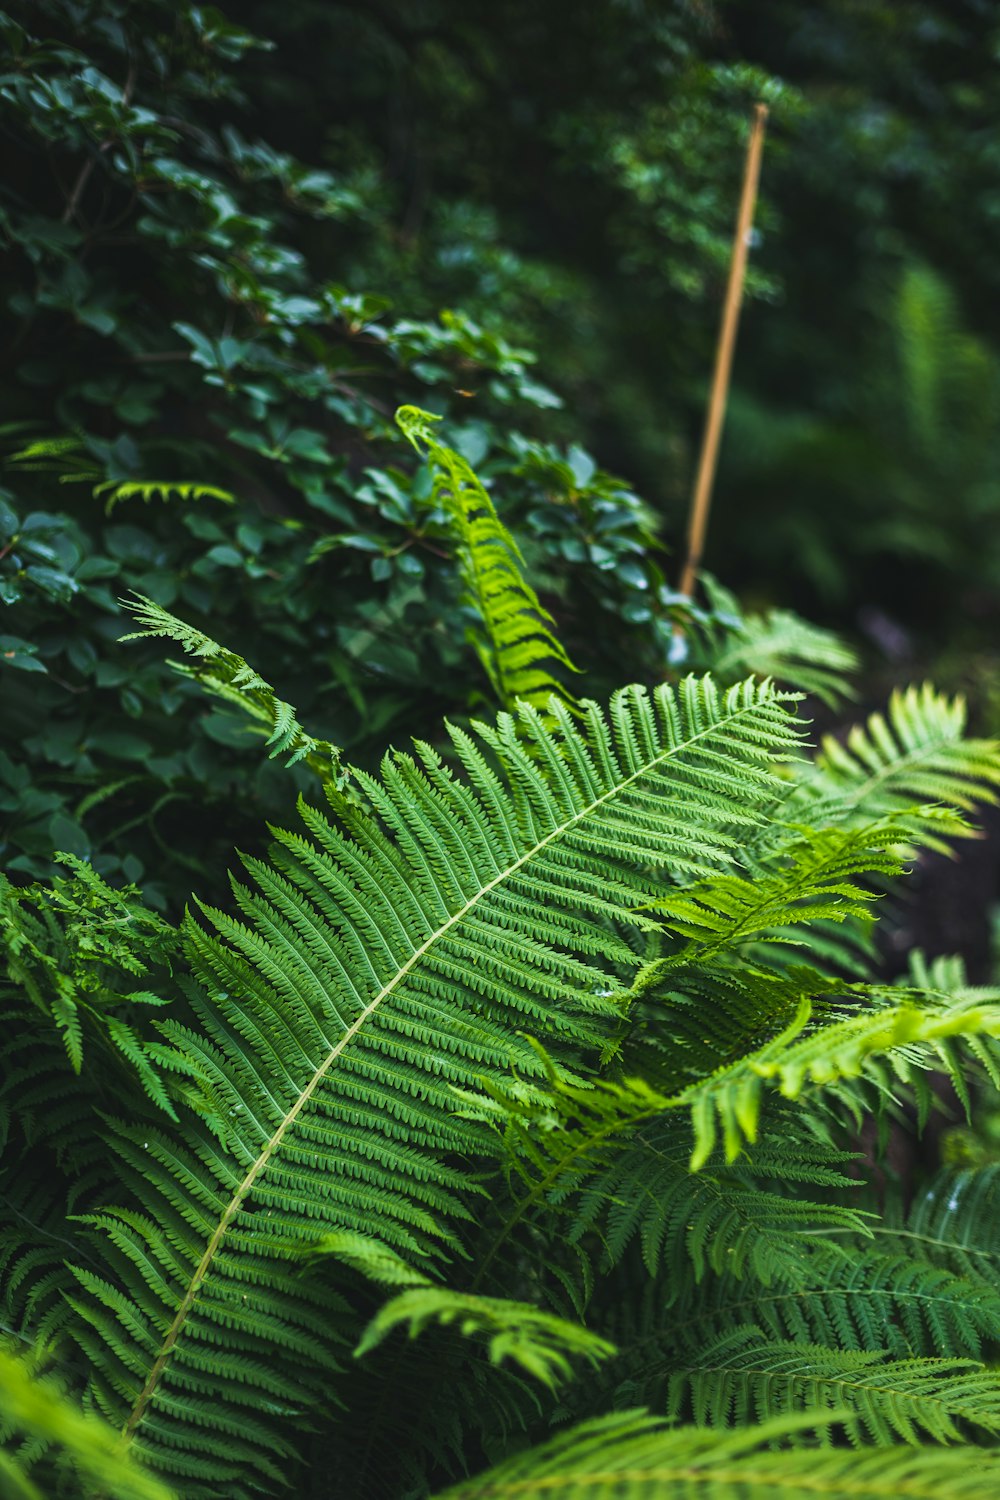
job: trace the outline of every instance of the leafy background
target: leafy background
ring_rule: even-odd
[[[673,582],[711,357],[750,102],[772,107],[761,205],[708,563],[750,602],[792,604],[861,638],[879,680],[950,652],[945,675],[970,680],[987,719],[999,694],[989,643],[997,615],[996,314],[996,17],[989,4],[723,3],[462,6],[455,2],[244,4],[236,15],[158,0],[44,0],[6,8],[2,96],[6,168],[0,208],[7,329],[0,535],[1,659],[5,709],[0,752],[0,842],[16,879],[51,874],[54,850],[92,857],[101,874],[138,882],[163,910],[219,883],[233,841],[256,848],[264,818],[283,815],[303,774],[247,754],[247,722],[168,669],[154,646],[121,647],[121,595],[136,589],[242,652],[317,733],[366,764],[384,744],[481,704],[487,685],[464,641],[470,623],[444,521],[390,415],[401,400],[447,415],[449,436],[487,479],[573,654],[585,653],[592,691],[663,672],[674,638]]]

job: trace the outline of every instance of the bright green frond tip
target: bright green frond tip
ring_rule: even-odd
[[[896,814],[909,814],[916,822],[923,845],[946,852],[948,838],[968,836],[972,831],[962,815],[976,805],[995,801],[1000,783],[1000,747],[995,740],[965,738],[966,706],[963,697],[949,698],[926,683],[893,693],[886,715],[873,713],[864,724],[854,725],[843,743],[832,736],[824,737],[819,755],[811,762],[801,762],[798,790],[786,813],[814,825],[846,824],[850,826]]]
[[[433,498],[450,520],[457,545],[465,603],[477,613],[482,625],[470,637],[499,702],[506,709],[523,699],[544,713],[552,695],[571,706],[575,700],[553,673],[554,668],[577,671],[551,627],[554,621],[523,574],[523,557],[514,538],[498,517],[490,497],[467,461],[435,436],[433,425],[441,419],[414,406],[402,406],[396,413],[397,424],[418,453],[426,457],[433,474]]]
[[[616,1353],[614,1345],[576,1323],[545,1312],[529,1304],[502,1298],[485,1297],[431,1285],[408,1289],[390,1300],[369,1324],[355,1352],[359,1356],[369,1353],[397,1328],[405,1327],[413,1339],[432,1326],[451,1327],[464,1337],[484,1340],[491,1364],[512,1363],[548,1387],[555,1388],[573,1376],[573,1359],[595,1365]]]
[[[110,516],[118,504],[137,498],[146,504],[157,499],[165,503],[173,499],[184,502],[214,499],[226,504],[235,504],[235,498],[232,493],[215,486],[183,481],[110,481],[97,485],[94,490],[95,497],[105,497],[105,512]]]
[[[294,707],[279,698],[274,690],[243,658],[177,617],[147,597],[136,593],[120,602],[133,614],[141,629],[126,634],[121,639],[166,638],[180,645],[192,662],[171,665],[210,692],[249,715],[258,733],[265,735],[271,758],[285,755],[289,766],[304,760],[326,784],[341,787],[346,778],[337,746],[308,734],[297,720]]]
[[[996,1453],[968,1446],[946,1449],[921,1447],[790,1449],[775,1448],[782,1439],[829,1418],[782,1419],[727,1433],[696,1427],[668,1428],[653,1418],[632,1411],[590,1421],[447,1490],[436,1500],[497,1500],[508,1496],[603,1500],[770,1500],[776,1495],[822,1497],[828,1500],[886,1500],[898,1496],[925,1500],[993,1500],[1000,1487],[1000,1459]]]
[[[47,1450],[60,1469],[71,1468],[75,1477],[73,1490],[60,1488],[59,1494],[99,1494],[106,1500],[171,1500],[171,1492],[158,1479],[142,1471],[120,1444],[118,1433],[97,1417],[81,1412],[53,1381],[37,1378],[26,1362],[0,1350],[0,1410],[8,1444],[12,1434],[31,1443],[33,1448]],[[54,1492],[41,1489],[24,1474],[12,1453],[0,1455],[0,1495],[15,1500],[41,1500]],[[85,1490],[75,1487],[85,1482]]]

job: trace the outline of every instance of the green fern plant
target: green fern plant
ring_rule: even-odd
[[[269,854],[245,856],[225,909],[194,902],[158,981],[168,1004],[134,1020],[135,1047],[164,1090],[154,1098],[138,1065],[109,1072],[87,1046],[77,1082],[58,1006],[35,1003],[31,1059],[11,1051],[4,1094],[7,1147],[45,1168],[30,1185],[8,1173],[0,1182],[5,1324],[19,1339],[54,1344],[62,1381],[119,1433],[119,1449],[184,1497],[308,1495],[697,1494],[952,1494],[986,1500],[995,1491],[1000,1305],[995,1279],[997,1176],[986,1169],[922,1188],[908,1208],[858,1147],[858,1121],[870,1113],[888,1131],[911,1104],[920,1118],[935,1102],[933,1074],[997,1081],[1000,992],[968,987],[953,965],[920,963],[896,986],[862,972],[879,895],[912,850],[968,833],[967,814],[1000,784],[1000,746],[963,739],[962,708],[926,688],[898,696],[889,713],[809,759],[794,696],[752,678],[721,691],[709,676],[619,691],[606,706],[548,691],[548,663],[566,665],[487,500],[416,415],[408,419],[438,468],[442,502],[453,504],[483,629],[477,641],[500,697],[525,688],[496,719],[448,726],[446,744],[387,753],[378,774],[343,767],[239,657],[143,600],[139,623],[204,661],[207,687],[247,700],[274,748],[314,763],[326,810],[301,801],[297,828],[273,831]],[[71,1132],[44,1117],[68,1089],[76,1101]],[[69,914],[55,903],[49,942],[64,942]],[[41,1445],[34,1457],[42,1484],[58,1459]],[[28,986],[9,958],[7,999]],[[43,962],[41,999],[59,985]]]
[[[242,657],[175,616],[146,596],[136,595],[121,602],[133,615],[141,628],[124,636],[123,640],[162,638],[174,641],[192,661],[172,664],[177,671],[252,718],[257,733],[264,734],[270,757],[285,756],[288,767],[304,760],[322,781],[338,787],[343,781],[339,749],[327,741],[310,736],[301,726],[294,710]]]
[[[524,560],[516,540],[500,520],[486,490],[466,460],[457,451],[438,440],[433,427],[440,419],[416,407],[401,407],[395,416],[399,427],[418,453],[426,456],[433,476],[432,498],[449,519],[456,543],[465,600],[480,622],[468,635],[501,706],[510,709],[523,700],[545,713],[551,696],[571,705],[574,699],[552,669],[576,670],[552,628],[554,622],[524,575]]]

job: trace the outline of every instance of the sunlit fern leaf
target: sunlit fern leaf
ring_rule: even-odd
[[[185,502],[213,499],[229,504],[235,503],[235,497],[230,492],[214,486],[184,481],[107,481],[95,487],[94,492],[95,497],[105,497],[105,513],[110,516],[117,505],[137,498],[147,505],[155,499],[166,503],[173,499]]]
[[[96,1416],[82,1412],[51,1378],[39,1377],[33,1364],[0,1350],[0,1437],[6,1449],[0,1469],[0,1492],[10,1499],[40,1500],[56,1491],[39,1488],[18,1463],[17,1441],[29,1443],[32,1449],[46,1452],[50,1480],[55,1473],[59,1494],[99,1494],[107,1500],[171,1500],[170,1491],[155,1477],[144,1472],[120,1447],[117,1433]],[[61,1487],[68,1483],[72,1490]]]
[[[794,1019],[766,1045],[708,1079],[691,1085],[681,1097],[690,1107],[696,1137],[691,1169],[696,1170],[708,1159],[721,1132],[727,1160],[735,1160],[746,1143],[756,1139],[764,1093],[774,1089],[787,1099],[797,1099],[806,1088],[835,1089],[840,1080],[860,1077],[871,1062],[883,1061],[899,1079],[909,1081],[920,1069],[955,1071],[959,1065],[952,1042],[1000,1035],[1000,1003],[933,1003],[933,997],[915,993],[912,1000],[885,1006],[811,1024],[812,1005],[805,996]]]
[[[949,1358],[893,1359],[883,1351],[851,1351],[814,1344],[768,1341],[752,1326],[729,1333],[696,1354],[691,1362],[671,1370],[667,1384],[666,1412],[669,1417],[692,1420],[701,1426],[742,1426],[798,1411],[815,1413],[846,1408],[852,1415],[841,1423],[853,1441],[865,1440],[879,1444],[959,1441],[971,1425],[995,1433],[1000,1427],[1000,1375],[973,1360]]]
[[[963,698],[948,699],[927,684],[893,693],[886,715],[872,714],[865,724],[854,726],[843,743],[831,736],[825,737],[815,761],[800,763],[798,791],[784,805],[782,817],[815,825],[858,824],[901,813],[914,814],[914,804],[941,804],[934,819],[922,819],[921,842],[931,848],[948,849],[947,839],[970,833],[961,816],[946,816],[948,808],[966,812],[978,803],[994,801],[1000,782],[1000,754],[996,741],[963,738],[967,714]]]
[[[144,596],[136,594],[120,602],[134,615],[141,628],[126,635],[121,639],[165,638],[176,642],[193,661],[183,664],[173,663],[175,669],[251,717],[265,737],[271,758],[286,756],[288,766],[304,760],[325,783],[341,788],[346,780],[338,748],[327,741],[312,737],[302,728],[291,705],[280,699],[270,685],[242,658]]]
[[[507,1087],[513,1062],[525,1086],[544,1070],[523,1032],[535,1033],[563,1064],[607,1043],[621,1026],[618,993],[639,959],[609,927],[605,913],[640,929],[650,920],[637,911],[665,877],[700,878],[729,862],[774,791],[774,760],[792,752],[799,731],[774,687],[750,682],[719,696],[709,681],[688,680],[677,689],[623,690],[605,713],[585,703],[579,721],[553,700],[553,729],[527,704],[478,731],[492,762],[467,732],[451,730],[461,781],[430,748],[386,757],[380,780],[356,773],[372,815],[344,812],[342,829],[303,807],[308,835],[278,832],[270,861],[245,860],[253,886],[233,886],[241,918],[205,909],[214,934],[189,919],[186,944],[203,989],[191,993],[192,1026],[166,1020],[160,1063],[178,1074],[197,1120],[173,1132],[119,1123],[110,1136],[132,1204],[91,1218],[105,1236],[106,1275],[78,1271],[79,1338],[94,1368],[92,1398],[159,1469],[185,1480],[185,1493],[241,1496],[287,1470],[289,1437],[324,1395],[336,1395],[347,1311],[327,1281],[305,1276],[294,1252],[333,1230],[346,1229],[381,1240],[430,1275],[468,1218],[477,1190],[471,1163],[495,1158],[487,1129],[459,1115],[455,1088]]]
[[[57,473],[60,484],[100,481],[102,470],[82,438],[70,434],[36,439],[6,457],[5,466],[21,472]]]
[[[552,669],[576,670],[552,629],[553,621],[524,575],[523,559],[516,541],[498,517],[490,497],[467,461],[435,436],[434,425],[441,419],[416,407],[404,406],[396,414],[397,423],[417,452],[426,457],[432,469],[434,499],[450,519],[457,545],[459,565],[467,602],[479,616],[482,628],[470,637],[500,705],[510,709],[521,699],[545,713],[552,694],[568,704],[575,701]]]
[[[922,1447],[785,1449],[779,1446],[785,1439],[831,1419],[832,1414],[780,1419],[730,1432],[694,1427],[669,1428],[641,1412],[625,1412],[592,1420],[502,1462],[485,1474],[463,1481],[441,1493],[435,1500],[499,1500],[503,1497],[586,1497],[590,1500],[751,1500],[772,1500],[775,1495],[823,1497],[827,1500],[879,1500],[897,1494],[920,1500],[993,1500],[1000,1482],[1000,1455],[972,1446]]]
[[[355,1353],[360,1357],[374,1350],[396,1329],[405,1328],[412,1339],[431,1326],[452,1327],[464,1337],[482,1339],[492,1364],[509,1362],[553,1390],[572,1376],[574,1359],[593,1366],[614,1354],[614,1345],[580,1325],[555,1316],[529,1304],[496,1297],[486,1297],[429,1285],[405,1290],[385,1304],[367,1326]]]

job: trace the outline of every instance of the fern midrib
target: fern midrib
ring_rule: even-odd
[[[628,787],[663,762],[675,758],[699,742],[726,729],[761,706],[756,701],[738,709],[684,741],[668,747],[555,828],[480,889],[425,940],[362,1011],[319,1066],[236,1189],[206,1247],[123,1430],[122,1442],[130,1443],[147,1410],[203,1282],[229,1228],[259,1176],[264,1171],[288,1131],[336,1061],[364,1025],[428,951],[498,885],[507,880],[546,847],[604,803],[622,794]]]
[[[936,1406],[947,1416],[961,1416],[981,1425],[989,1426],[982,1415],[969,1408],[950,1405],[942,1397],[922,1391],[882,1385],[863,1378],[864,1367],[860,1368],[855,1378],[843,1374],[826,1374],[801,1370],[785,1371],[763,1367],[742,1368],[737,1365],[692,1365],[676,1372],[687,1376],[738,1374],[751,1381],[756,1377],[768,1384],[782,1379],[791,1387],[811,1387],[817,1383],[837,1390],[870,1392],[887,1397],[893,1402],[907,1403],[918,1406]],[[858,1414],[858,1420],[864,1422],[863,1414]]]

